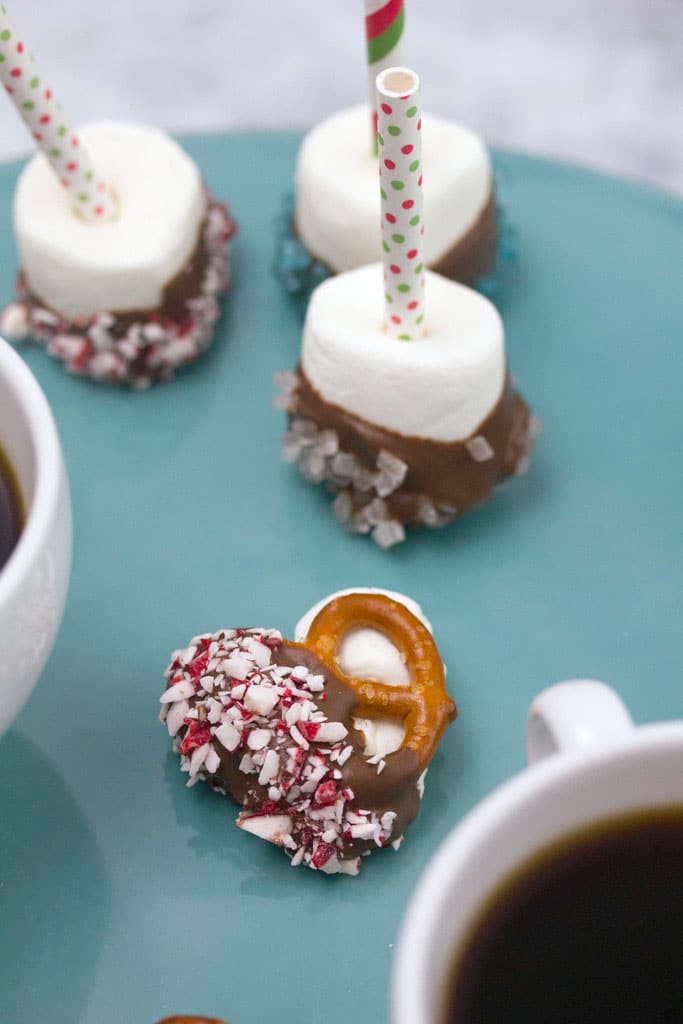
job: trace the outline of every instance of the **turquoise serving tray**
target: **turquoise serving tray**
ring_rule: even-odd
[[[13,1024],[151,1024],[168,1013],[192,1012],[225,1017],[233,1024],[378,1022],[386,1019],[389,972],[400,920],[421,871],[447,831],[491,788],[524,765],[524,723],[528,702],[539,689],[562,678],[585,675],[608,679],[620,690],[638,722],[683,716],[682,571],[683,205],[669,196],[568,166],[503,153],[509,215],[519,228],[518,258],[501,300],[512,370],[545,426],[529,472],[483,508],[443,531],[415,533],[390,553],[340,531],[323,492],[306,484],[278,457],[284,417],[271,408],[273,371],[296,363],[301,328],[298,314],[271,274],[271,223],[292,173],[299,137],[274,133],[191,137],[185,142],[217,194],[228,198],[242,230],[234,244],[234,284],[213,350],[171,384],[137,394],[72,379],[37,346],[22,350],[46,392],[59,424],[74,496],[75,554],[71,593],[57,646],[32,700],[0,745],[0,1020]],[[460,713],[431,766],[422,812],[401,849],[372,856],[356,880],[292,869],[283,854],[234,827],[235,807],[201,786],[187,790],[156,714],[168,653],[199,631],[234,625],[275,625],[290,635],[296,618],[321,596],[353,584],[378,585],[412,594],[432,619]],[[10,206],[17,165],[0,168],[1,300],[9,300],[14,269]]]

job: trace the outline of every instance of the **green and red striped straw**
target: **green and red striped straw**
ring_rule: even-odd
[[[103,221],[113,218],[115,210],[114,198],[106,183],[97,176],[89,155],[67,122],[49,87],[45,84],[32,56],[12,24],[5,5],[0,2],[0,80],[22,118],[69,195],[75,211],[87,221]]]
[[[402,341],[412,341],[424,336],[424,299],[425,289],[423,205],[422,132],[419,76],[411,69],[398,67],[385,70],[377,76],[378,135],[385,304],[385,329],[390,336]]]
[[[376,77],[383,69],[402,65],[404,61],[403,52],[404,7],[403,0],[365,0],[365,19],[370,102],[372,112],[371,123],[371,132],[373,152],[377,153]]]

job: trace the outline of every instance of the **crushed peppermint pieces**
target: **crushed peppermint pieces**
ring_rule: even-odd
[[[326,697],[324,676],[310,672],[304,665],[289,667],[272,663],[272,655],[284,641],[279,631],[255,628],[222,631],[194,638],[187,648],[176,651],[166,672],[167,688],[162,695],[160,718],[169,731],[190,786],[203,779],[222,792],[221,759],[229,756],[239,771],[250,779],[237,824],[244,830],[282,847],[294,866],[302,864],[325,873],[358,874],[361,858],[353,852],[353,843],[397,848],[393,830],[396,813],[390,810],[380,814],[353,806],[354,792],[344,784],[341,768],[355,751],[347,741],[348,729],[343,722],[330,720],[318,703]],[[382,771],[386,762],[377,758],[377,773]]]
[[[169,380],[182,365],[193,362],[210,346],[220,311],[217,298],[228,289],[230,278],[230,262],[227,244],[236,229],[226,206],[209,197],[202,238],[206,261],[204,275],[197,292],[186,300],[187,317],[179,322],[152,309],[130,323],[107,311],[76,321],[68,321],[30,296],[24,278],[20,275],[17,286],[17,300],[0,313],[0,326],[17,342],[29,337],[44,345],[49,354],[63,361],[68,372],[100,382],[127,385],[139,389],[148,388],[152,383]]]

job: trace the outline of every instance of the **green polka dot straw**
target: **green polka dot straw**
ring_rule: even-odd
[[[416,73],[406,68],[394,67],[381,72],[376,80],[379,127],[379,157],[385,303],[385,326],[390,336],[403,341],[412,341],[424,335],[424,304],[425,278],[423,250],[422,126],[420,104],[420,83]]]
[[[34,59],[11,22],[5,5],[0,2],[0,80],[33,137],[47,158],[61,183],[68,192],[75,211],[86,220],[103,221],[112,218],[114,211],[114,200],[106,183],[96,174],[89,156],[77,136],[70,128],[59,105],[37,69]]]

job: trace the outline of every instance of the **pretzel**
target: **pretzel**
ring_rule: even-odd
[[[312,622],[303,646],[314,652],[337,676],[353,690],[358,699],[358,713],[370,717],[378,712],[404,719],[405,735],[402,746],[414,751],[421,767],[426,768],[434,754],[446,725],[456,717],[457,709],[447,692],[442,661],[431,634],[425,625],[402,604],[380,593],[355,593],[337,597],[324,606]],[[347,633],[360,628],[372,628],[385,635],[397,648],[410,674],[410,684],[408,688],[359,679],[346,675],[341,668],[339,658],[342,642]]]
[[[227,1024],[227,1022],[214,1018],[210,1018],[195,1016],[182,1015],[167,1017],[157,1023],[159,1024]]]

